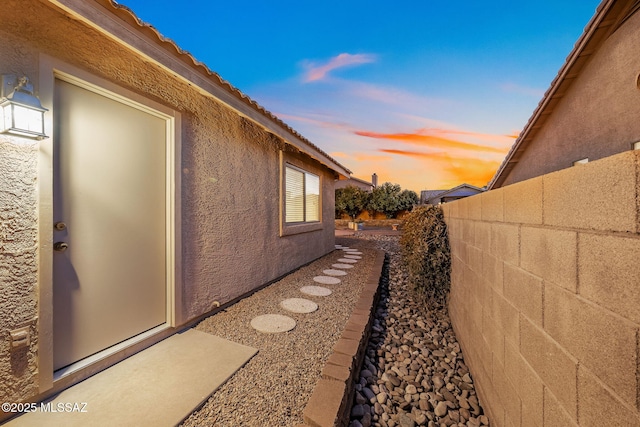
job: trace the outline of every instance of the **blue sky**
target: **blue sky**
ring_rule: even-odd
[[[438,2],[425,0],[386,2],[375,0],[242,2],[143,0],[121,0],[123,4],[224,78],[352,170],[356,177],[368,180],[375,171],[381,182],[390,181],[412,190],[449,188],[466,182],[479,186],[486,185],[536,107],[599,4],[596,0],[541,0],[533,2],[479,1]]]

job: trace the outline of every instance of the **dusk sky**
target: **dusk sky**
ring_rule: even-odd
[[[465,182],[480,187],[487,184],[536,107],[600,3],[596,0],[481,1],[465,0],[454,2],[419,0],[390,2],[377,0],[266,1],[222,2],[207,0],[121,0],[141,18],[278,117],[352,171],[354,176],[368,181],[375,171],[380,183],[389,181],[418,192],[425,189],[447,189]]]

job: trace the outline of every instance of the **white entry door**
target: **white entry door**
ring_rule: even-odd
[[[62,368],[164,323],[167,317],[167,119],[132,102],[56,78],[54,96],[54,137],[53,242],[53,318],[54,370]]]

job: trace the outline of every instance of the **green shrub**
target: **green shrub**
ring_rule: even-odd
[[[450,287],[450,279],[451,257],[446,223],[441,208],[437,206],[421,206],[416,208],[405,218],[400,241],[403,261],[408,273],[408,279],[418,292],[424,294],[426,301],[442,305],[446,303]]]

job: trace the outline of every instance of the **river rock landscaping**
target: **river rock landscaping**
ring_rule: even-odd
[[[430,427],[455,426],[479,427],[489,425],[489,421],[481,406],[468,368],[465,364],[445,306],[430,306],[416,293],[408,283],[406,270],[402,266],[397,236],[358,236],[373,240],[389,254],[390,260],[388,280],[381,292],[380,302],[376,310],[372,333],[359,377],[351,410],[350,427],[405,427],[426,426]]]

